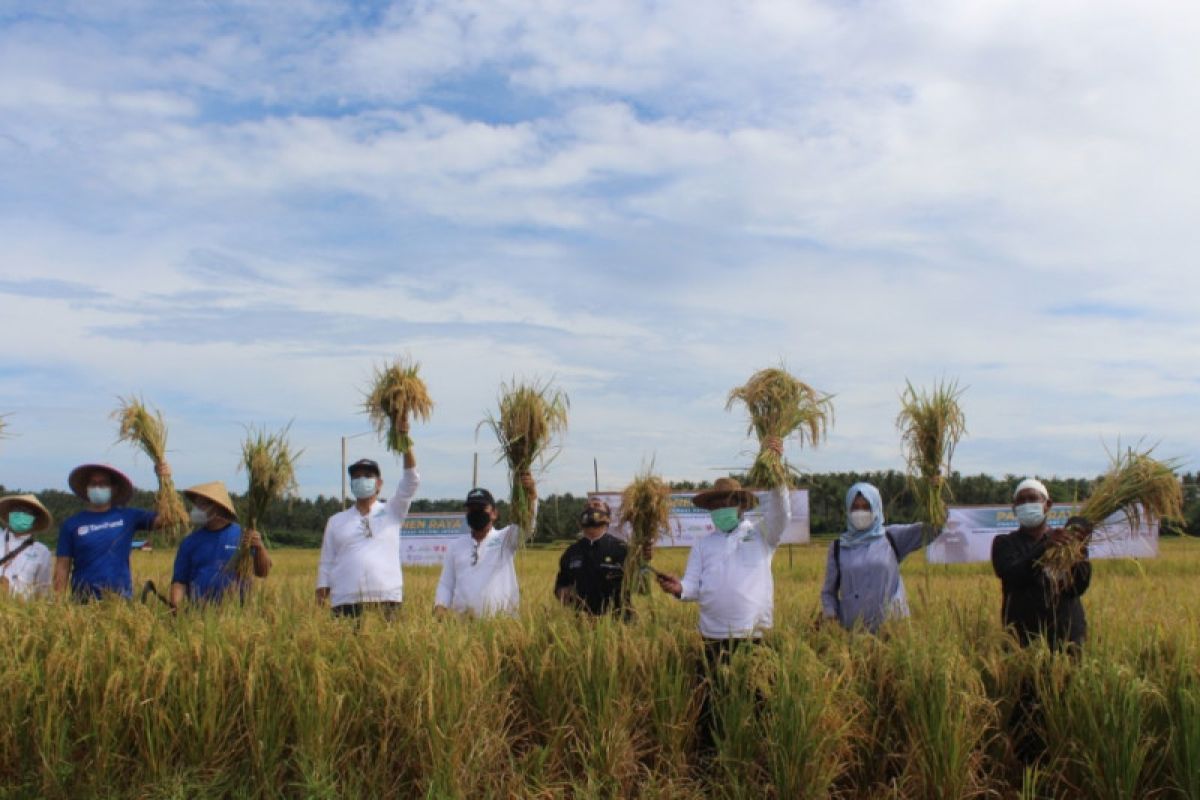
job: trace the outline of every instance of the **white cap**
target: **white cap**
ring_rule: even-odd
[[[1014,501],[1019,493],[1026,489],[1033,489],[1041,494],[1044,499],[1049,499],[1049,493],[1046,487],[1041,481],[1034,478],[1026,478],[1019,483],[1014,490],[1013,497]]]

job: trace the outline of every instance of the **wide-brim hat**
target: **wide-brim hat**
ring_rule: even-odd
[[[112,506],[125,506],[133,497],[133,486],[131,480],[119,470],[107,464],[90,463],[79,466],[72,470],[68,478],[68,484],[74,494],[81,499],[88,503],[87,490],[87,482],[91,473],[98,470],[108,473],[113,485]]]
[[[742,487],[736,479],[726,477],[716,479],[712,488],[698,493],[693,497],[692,502],[694,506],[708,510],[731,506],[730,499],[742,509],[752,509],[758,505],[758,500],[754,493]]]
[[[8,514],[14,510],[29,510],[36,516],[34,526],[29,533],[38,533],[49,529],[53,524],[53,516],[33,494],[23,494],[21,495],[13,495],[0,498],[0,518],[7,522]]]
[[[223,482],[219,481],[212,481],[184,489],[181,493],[189,500],[193,502],[198,498],[206,500],[218,506],[228,513],[230,519],[237,520],[237,513],[231,498]]]

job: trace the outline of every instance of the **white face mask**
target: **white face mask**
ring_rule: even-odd
[[[209,516],[204,510],[194,506],[189,513],[191,523],[197,526],[202,527],[207,525],[209,521]]]
[[[353,478],[351,481],[351,492],[356,499],[366,499],[375,495],[377,491],[377,478],[369,476]]]
[[[99,486],[89,486],[86,491],[89,502],[94,505],[99,506],[109,505],[111,503],[112,493],[111,487]]]
[[[1025,503],[1015,506],[1015,512],[1016,516],[1022,528],[1032,529],[1040,527],[1045,520],[1045,512],[1044,503]]]
[[[874,519],[874,515],[872,511],[868,510],[854,510],[849,513],[849,519],[850,525],[854,530],[861,531],[867,530],[872,527]]]

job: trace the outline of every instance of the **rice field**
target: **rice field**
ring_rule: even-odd
[[[368,617],[359,628],[316,610],[312,600],[316,552],[276,551],[274,573],[247,604],[169,617],[161,607],[114,602],[92,605],[0,603],[0,797],[272,798],[425,797],[643,798],[958,797],[1200,798],[1200,614],[1194,601],[1200,572],[1200,542],[1163,541],[1161,559],[1144,562],[1100,562],[1085,601],[1092,637],[1078,665],[1042,652],[1015,652],[998,628],[999,587],[987,564],[932,568],[926,592],[919,554],[904,564],[914,615],[877,639],[816,624],[824,546],[799,547],[776,555],[776,627],[769,644],[735,659],[714,708],[723,723],[713,756],[701,758],[695,746],[696,609],[659,593],[635,599],[636,623],[584,623],[553,603],[551,589],[558,551],[526,550],[518,556],[523,618],[487,622],[437,621],[430,616],[437,568],[406,568],[406,607],[396,623]],[[1023,679],[1037,682],[1044,700],[1049,754],[1038,770],[1022,770],[1011,756],[1004,725]],[[168,583],[172,553],[134,554],[135,579]],[[654,557],[659,569],[680,572],[686,552],[665,550]]]

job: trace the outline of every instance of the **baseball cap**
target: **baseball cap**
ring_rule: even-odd
[[[478,505],[495,505],[495,501],[493,496],[488,490],[481,488],[474,488],[468,494],[465,501],[465,506]]]
[[[377,477],[382,477],[380,468],[377,462],[373,460],[364,458],[355,462],[348,467],[348,473],[352,476],[356,470],[364,470],[372,472]]]

